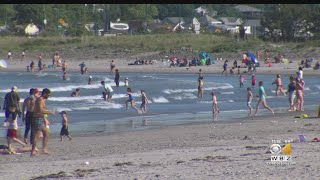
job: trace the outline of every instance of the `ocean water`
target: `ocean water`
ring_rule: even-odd
[[[60,111],[65,110],[67,114],[70,123],[69,130],[71,134],[88,134],[100,132],[115,132],[137,130],[180,124],[212,122],[213,120],[222,122],[235,121],[240,118],[247,116],[246,97],[246,87],[251,87],[251,75],[245,75],[245,88],[239,88],[239,76],[228,76],[213,74],[204,74],[204,97],[200,99],[197,96],[197,74],[174,74],[152,73],[121,73],[121,78],[120,87],[115,87],[114,79],[114,75],[109,73],[91,73],[87,75],[82,75],[78,73],[69,73],[68,81],[62,81],[62,72],[47,72],[34,74],[26,72],[0,72],[1,81],[0,86],[0,97],[4,97],[6,93],[10,91],[10,87],[16,84],[22,102],[26,98],[31,87],[44,88],[48,88],[52,91],[52,95],[47,101],[47,109]],[[267,96],[267,103],[277,112],[285,112],[288,106],[288,98],[280,93],[280,96],[276,97],[274,91],[276,86],[271,84],[275,80],[275,75],[256,75],[257,82],[263,80]],[[320,84],[319,77],[313,76],[305,76],[305,103],[306,109],[315,109],[315,106],[319,104]],[[125,77],[129,77],[129,86],[133,89],[136,107],[140,107],[141,101],[140,89],[144,89],[150,102],[148,105],[148,113],[144,114],[138,114],[129,106],[128,112],[125,109],[125,102],[128,98],[126,95],[126,89],[123,82]],[[103,90],[100,84],[101,79],[110,84],[114,88],[113,103],[103,101],[101,93]],[[59,132],[61,127],[61,116],[58,114],[54,116],[49,116],[51,133],[56,136]],[[211,98],[210,93],[213,89],[217,93],[218,105],[220,112],[219,117],[213,117],[211,110]],[[77,88],[81,88],[80,97],[70,97],[71,92]],[[285,90],[289,81],[287,75],[283,75],[282,79]],[[93,76],[93,84],[89,85],[87,83],[89,75]],[[261,106],[260,115],[270,113]],[[0,136],[5,137],[5,130],[0,127]],[[251,105],[255,108],[257,101],[256,97]],[[254,96],[258,94],[257,88],[253,89]],[[4,113],[0,112],[0,119],[4,119]],[[23,133],[23,126],[21,126],[19,134]],[[2,106],[3,100],[0,101]]]

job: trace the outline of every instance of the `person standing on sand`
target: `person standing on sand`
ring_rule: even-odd
[[[259,109],[260,105],[261,104],[271,112],[272,112],[273,115],[274,113],[274,111],[267,105],[266,100],[266,95],[263,85],[263,81],[259,81],[259,100],[257,104],[256,109],[254,116],[256,116],[257,113]]]
[[[119,87],[120,75],[119,70],[117,69],[115,69],[115,77],[114,81],[116,85],[116,87]]]
[[[147,105],[149,101],[146,95],[145,90],[141,90],[141,94],[142,102],[140,108],[142,112],[142,113],[146,113],[147,111]]]
[[[10,49],[8,52],[8,60],[12,61],[12,54]]]
[[[224,63],[223,68],[223,70],[221,74],[223,74],[225,71],[227,74],[227,69],[228,63],[227,65],[228,60],[227,59]]]
[[[138,114],[139,112],[139,110],[134,106],[135,102],[134,101],[134,97],[133,97],[131,88],[127,88],[127,94],[129,97],[129,98],[126,102],[126,110],[128,110],[128,103],[130,103],[131,107],[137,111]]]
[[[247,106],[249,109],[248,117],[249,116],[250,116],[252,112],[253,108],[252,109],[251,103],[253,99],[253,95],[250,87],[248,87],[247,90]]]
[[[218,108],[217,103],[216,93],[212,91],[211,93],[212,99],[212,110],[213,114],[219,113],[220,112]]]
[[[294,78],[293,76],[290,76],[290,83],[289,83],[287,92],[289,100],[289,107],[288,111],[291,112],[296,110],[295,106],[294,105],[294,100],[296,95],[294,94],[296,94],[295,89],[296,91],[296,87],[295,83]]]
[[[110,72],[113,73],[115,67],[115,63],[113,59],[110,64]]]
[[[63,141],[63,137],[66,136],[69,138],[69,141],[73,140],[72,139],[70,135],[69,136],[68,126],[69,128],[68,123],[68,121],[66,113],[66,111],[62,111],[58,114],[61,114],[62,120],[62,127],[60,133],[60,141]]]
[[[33,144],[33,132],[32,121],[34,113],[34,111],[35,101],[37,97],[39,92],[38,89],[31,88],[29,92],[30,95],[24,100],[22,108],[22,121],[25,122],[25,126],[24,141],[27,145],[28,143],[28,134],[31,129],[30,138],[30,144]],[[26,111],[26,115],[25,113]]]
[[[49,111],[46,108],[46,106],[45,101],[50,97],[51,93],[52,92],[48,89],[46,88],[42,90],[42,93],[40,97],[36,99],[35,104],[34,112],[33,125],[35,135],[34,136],[32,147],[31,156],[35,156],[37,153],[37,142],[40,137],[41,131],[43,134],[43,152],[44,154],[48,154],[47,147],[49,135],[49,130],[47,126],[49,125],[49,123],[44,116],[46,114],[56,115],[55,114],[55,112]]]
[[[35,68],[35,65],[33,59],[30,64],[31,72],[34,72]]]
[[[41,53],[38,57],[38,66],[39,72],[42,72],[43,68],[42,60],[42,56]]]
[[[11,92],[7,93],[5,96],[4,100],[3,109],[5,112],[5,117],[8,118],[9,112],[9,108],[11,105],[15,105],[15,106],[19,114],[20,112],[20,98],[17,92],[18,90],[16,86],[14,86],[11,88]]]
[[[276,84],[277,88],[276,86],[276,96],[278,96],[278,93],[279,91],[282,92],[285,96],[286,94],[283,89],[282,82],[280,75],[281,74],[277,74],[276,76],[276,80],[272,83],[273,84],[271,85]]]
[[[25,58],[25,48],[22,52],[21,59],[22,60],[26,59]]]

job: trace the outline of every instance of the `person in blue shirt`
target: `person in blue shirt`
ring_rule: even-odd
[[[259,96],[258,96],[259,98],[258,103],[256,107],[256,110],[254,115],[255,117],[257,113],[261,104],[271,112],[274,114],[274,111],[267,105],[266,100],[266,95],[263,85],[263,81],[259,81]]]

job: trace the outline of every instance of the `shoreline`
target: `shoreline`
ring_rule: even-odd
[[[29,152],[18,155],[1,155],[0,171],[4,178],[11,179],[28,179],[43,176],[51,177],[60,174],[61,178],[76,179],[80,177],[87,179],[99,179],[103,178],[114,179],[151,179],[155,178],[166,179],[190,179],[231,178],[242,177],[248,179],[253,177],[268,178],[315,178],[320,177],[318,172],[320,166],[316,159],[318,143],[311,141],[313,137],[318,137],[319,119],[295,119],[292,114],[285,113],[280,116],[258,116],[254,120],[248,119],[241,122],[224,124],[225,123],[214,123],[172,126],[157,129],[109,134],[98,134],[90,136],[74,136],[72,141],[59,142],[57,138],[50,138],[49,145],[51,156],[40,155],[33,158],[29,158]],[[294,140],[291,144],[293,160],[296,165],[278,166],[265,165],[269,162],[271,154],[267,152],[274,139],[284,140],[289,139]],[[302,143],[296,142],[299,134],[304,134],[308,142]],[[80,170],[84,174],[79,174]],[[16,168],[7,168],[12,166]]]

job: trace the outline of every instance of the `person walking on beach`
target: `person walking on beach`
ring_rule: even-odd
[[[252,88],[254,88],[256,83],[256,79],[254,73],[251,78],[252,86]]]
[[[250,116],[252,112],[253,108],[252,109],[251,103],[253,99],[253,95],[250,87],[248,87],[247,90],[247,106],[249,109],[248,117],[249,116]]]
[[[62,127],[60,133],[60,141],[63,141],[63,137],[66,136],[69,138],[69,141],[73,140],[72,139],[70,135],[69,136],[68,126],[69,128],[68,122],[67,115],[66,111],[62,111],[58,114],[61,114],[62,120]]]
[[[203,96],[203,78],[201,75],[198,79],[198,98],[202,98]]]
[[[227,59],[224,63],[223,68],[223,70],[221,74],[223,74],[225,71],[227,74],[227,69],[228,63],[227,65],[228,60]]]
[[[23,142],[17,138],[17,133],[18,127],[17,118],[18,114],[15,103],[9,106],[9,112],[8,116],[5,121],[7,124],[8,122],[7,133],[7,142],[8,148],[10,153],[14,153],[11,146],[11,140],[12,140],[20,144],[24,147],[26,146],[26,143]]]
[[[102,92],[104,100],[108,102],[112,102],[111,101],[113,94],[113,90],[111,86],[109,85],[111,84],[106,84],[105,81],[101,81],[101,85],[103,86],[104,90],[103,94]]]
[[[117,69],[115,69],[115,77],[114,81],[116,85],[116,87],[119,87],[120,75],[119,70]]]
[[[25,48],[22,52],[21,59],[22,60],[26,59],[25,58]]]
[[[3,109],[5,112],[5,117],[8,118],[9,112],[9,108],[11,105],[15,105],[16,109],[18,112],[19,114],[20,112],[20,98],[17,92],[17,88],[18,87],[14,86],[11,88],[11,92],[7,93],[5,96],[4,100]]]
[[[127,88],[127,94],[129,97],[129,98],[126,102],[126,110],[128,110],[128,103],[130,103],[131,107],[138,112],[136,113],[139,113],[139,110],[134,106],[135,102],[134,101],[134,97],[133,97],[131,88]]]
[[[212,110],[213,114],[218,113],[219,113],[219,111],[217,103],[216,93],[212,91],[211,93],[212,99]]]
[[[276,77],[275,81],[271,84],[274,85],[272,84],[276,84],[277,88],[276,86],[276,96],[278,96],[278,93],[279,91],[282,92],[285,96],[286,94],[283,89],[282,82],[280,75],[281,74],[277,74]]]
[[[147,111],[147,105],[149,101],[146,95],[145,90],[141,90],[141,94],[142,102],[140,108],[142,113],[146,113]]]
[[[110,64],[110,72],[113,73],[114,72],[115,64],[114,60],[112,60]]]
[[[40,97],[36,99],[35,103],[34,114],[33,123],[34,133],[34,137],[32,147],[31,156],[35,156],[37,153],[37,142],[40,137],[41,131],[43,134],[43,152],[44,154],[48,154],[47,146],[48,142],[49,135],[49,131],[48,127],[49,123],[45,117],[44,119],[44,115],[47,114],[55,115],[55,112],[47,110],[46,107],[45,101],[50,97],[51,93],[52,92],[48,89],[46,88],[42,90],[42,93]]]
[[[29,92],[29,96],[24,100],[22,108],[22,121],[25,122],[25,126],[24,141],[27,145],[28,143],[28,134],[31,129],[30,138],[30,144],[33,144],[33,130],[32,121],[34,113],[34,111],[35,101],[37,97],[39,92],[38,89],[31,88]]]
[[[296,107],[298,107],[299,112],[300,111],[304,111],[303,104],[304,106],[304,87],[305,83],[303,79],[300,79],[298,76],[296,79],[296,93],[297,99],[295,103]]]
[[[289,83],[287,92],[289,101],[289,107],[288,111],[291,112],[296,111],[296,109],[294,105],[294,101],[296,94],[295,89],[296,91],[296,84],[294,80],[294,77],[292,76],[290,76],[290,83]]]
[[[266,100],[266,95],[265,90],[263,86],[263,81],[259,81],[259,97],[258,95],[259,99],[256,107],[256,110],[254,115],[255,117],[257,113],[261,104],[271,112],[272,112],[273,115],[274,113],[274,111],[267,105]]]
[[[241,74],[239,78],[240,86],[240,88],[243,88],[244,86],[244,80],[245,80],[242,74]]]
[[[10,49],[8,52],[8,60],[12,61],[12,54]]]

